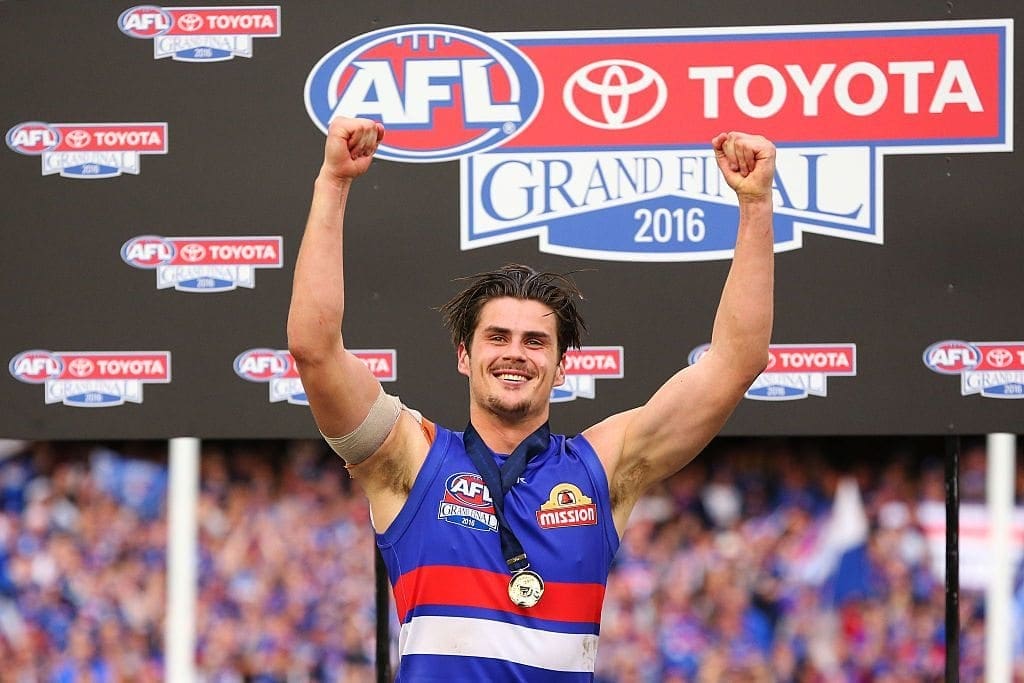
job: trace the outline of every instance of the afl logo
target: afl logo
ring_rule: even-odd
[[[488,489],[479,474],[471,473],[458,473],[450,476],[446,482],[446,490],[445,501],[462,505],[472,508],[489,511],[493,510],[493,503]]]
[[[9,130],[6,136],[6,143],[11,150],[25,155],[40,155],[55,148],[61,141],[61,135],[59,130],[45,123],[39,122],[26,122],[17,125]]]
[[[651,67],[636,61],[621,59],[611,59],[591,63],[579,69],[570,76],[563,89],[563,104],[571,115],[585,125],[606,130],[621,130],[639,126],[651,120],[661,112],[667,100],[667,86],[661,75]]]
[[[923,362],[930,369],[937,373],[954,375],[971,370],[977,366],[981,360],[980,350],[972,344],[962,341],[948,340],[938,342],[928,347],[923,354]]]
[[[123,244],[121,250],[121,258],[128,264],[138,268],[151,269],[167,264],[175,258],[177,251],[173,243],[159,236],[146,235],[133,238]]]
[[[267,382],[275,378],[280,377],[288,373],[291,367],[291,360],[288,354],[265,348],[255,348],[243,352],[234,359],[233,366],[236,373],[239,377],[254,382]]]
[[[12,358],[9,364],[9,371],[15,378],[23,382],[33,384],[39,384],[51,379],[57,379],[63,374],[65,365],[62,358],[58,355],[42,350],[29,350],[21,353]]]
[[[149,5],[131,7],[120,14],[118,21],[118,27],[125,34],[132,38],[149,39],[162,35],[170,30],[173,25],[171,14],[160,7]]]
[[[541,81],[534,65],[514,46],[472,29],[446,25],[401,25],[363,34],[329,51],[312,69],[305,84],[305,103],[309,116],[324,134],[335,116],[364,117],[382,122],[388,134],[376,153],[382,159],[406,162],[445,162],[488,150],[505,142],[527,126],[538,111],[543,95]]]

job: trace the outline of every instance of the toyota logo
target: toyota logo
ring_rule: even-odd
[[[988,363],[994,367],[1000,368],[1007,367],[1013,361],[1013,354],[1008,350],[1004,348],[994,348],[986,352],[986,359]]]
[[[194,13],[188,13],[179,17],[177,21],[179,28],[187,32],[194,32],[202,28],[203,21],[202,17]]]
[[[197,262],[205,258],[206,254],[206,249],[203,245],[196,243],[188,243],[180,248],[179,253],[182,259],[189,262]]]
[[[585,125],[608,130],[621,130],[639,126],[651,120],[661,112],[667,100],[667,87],[663,78],[654,69],[640,62],[622,59],[611,59],[591,63],[579,69],[570,76],[563,89],[563,103],[571,115]]]
[[[84,377],[90,375],[93,371],[94,365],[92,361],[86,358],[74,358],[68,364],[68,369],[69,373],[77,377]]]
[[[74,129],[66,134],[64,138],[68,146],[75,148],[82,148],[88,145],[91,141],[92,136],[88,131],[80,129]]]

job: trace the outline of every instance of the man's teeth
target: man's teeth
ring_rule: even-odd
[[[503,380],[512,381],[525,381],[525,377],[520,375],[505,373],[499,373],[498,378]]]

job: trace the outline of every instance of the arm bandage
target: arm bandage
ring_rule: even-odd
[[[397,421],[403,407],[398,397],[389,395],[382,389],[372,405],[367,416],[355,430],[343,436],[331,437],[321,434],[333,450],[349,465],[355,465],[365,460],[378,450],[390,433]]]

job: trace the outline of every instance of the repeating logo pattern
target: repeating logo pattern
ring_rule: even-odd
[[[962,396],[979,395],[986,398],[1015,399],[1024,398],[1024,342],[968,342],[956,340],[943,340],[930,345],[923,353],[923,363],[932,371],[941,374],[961,376],[961,392]]]
[[[241,287],[255,288],[255,270],[261,268],[282,268],[282,237],[180,237],[168,238],[152,235],[133,237],[122,245],[120,253],[125,263],[137,268],[156,270],[157,289],[173,288],[178,291],[197,293],[225,292]]]
[[[79,179],[98,179],[116,177],[123,173],[140,174],[140,155],[167,153],[167,123],[48,123],[32,121],[18,124],[7,131],[6,140],[9,149],[24,155],[41,157],[43,175],[58,174],[63,177]]]
[[[118,17],[117,26],[126,36],[154,41],[154,59],[170,57],[175,61],[192,62],[210,62],[230,60],[236,56],[253,57],[253,38],[272,38],[281,36],[280,6],[169,7],[142,5],[127,9]]]
[[[110,407],[122,405],[126,402],[143,403],[142,385],[152,383],[165,384],[171,382],[171,354],[167,351],[145,352],[138,351],[130,352],[101,351],[91,352],[53,352],[42,350],[27,350],[10,359],[9,370],[12,376],[25,383],[44,385],[44,399],[46,404],[60,403],[71,407]]]
[[[757,377],[745,393],[745,398],[766,401],[782,401],[804,399],[810,396],[827,397],[827,378],[834,376],[856,376],[856,345],[851,343],[837,344],[774,344],[769,347],[769,363],[764,372]],[[689,355],[690,366],[698,362],[711,345],[705,344],[694,348]]]
[[[270,403],[285,402],[294,405],[308,406],[308,399],[292,355],[286,350],[278,350],[266,348],[254,348],[241,352],[233,361],[234,371],[240,378],[252,382],[269,384],[269,399]],[[392,349],[349,350],[364,363],[380,382],[392,382],[397,380],[397,351]]]
[[[547,32],[490,34],[448,24],[397,26],[355,37],[324,55],[305,81],[306,111],[322,131],[337,114],[374,117],[389,126],[381,158],[409,163],[460,161],[461,248],[471,249],[535,236],[542,251],[580,257],[633,261],[681,261],[731,258],[738,207],[705,146],[722,125],[765,131],[780,144],[775,191],[777,250],[799,248],[805,232],[883,244],[883,161],[889,154],[1012,151],[1012,20],[851,25]],[[142,155],[168,154],[168,123],[52,123],[28,120],[7,130],[6,145],[17,154],[41,157],[42,174],[91,180],[140,173]],[[43,385],[45,402],[84,408],[141,403],[143,383],[170,383],[170,351],[52,352],[38,349],[21,352],[9,361],[9,372],[20,382]],[[116,24],[127,37],[153,41],[155,57],[195,63],[253,56],[253,39],[281,36],[279,6],[169,7],[141,5],[122,11]],[[256,268],[282,268],[282,237],[170,237],[143,234],[122,244],[121,258],[134,268],[155,270],[158,289],[205,293],[255,287]],[[960,376],[962,396],[1024,398],[1024,343],[945,340],[929,345],[921,359],[934,373]],[[828,377],[856,376],[856,344],[772,345],[770,365],[745,394],[750,400],[781,401],[827,395]],[[237,355],[233,369],[246,381],[268,383],[271,402],[309,403],[289,352],[256,347]],[[623,347],[589,347],[566,354],[566,384],[551,391],[552,402],[596,397],[597,378],[623,378]],[[553,527],[568,519],[569,498],[591,501],[566,483],[538,512]],[[356,351],[380,381],[396,381],[394,349]],[[448,504],[481,511],[450,490]],[[707,349],[706,345],[691,352],[691,364]],[[493,527],[474,512],[479,529]],[[451,486],[472,490],[469,479]]]
[[[622,346],[587,346],[580,349],[568,349],[564,359],[565,384],[553,388],[550,398],[552,402],[565,402],[581,398],[594,399],[596,395],[596,379],[620,379],[624,377],[624,352]]]

